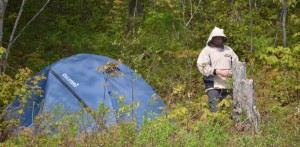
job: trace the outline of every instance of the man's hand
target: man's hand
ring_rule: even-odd
[[[230,77],[232,75],[230,71],[231,70],[228,70],[216,69],[216,75],[219,75],[223,77]]]

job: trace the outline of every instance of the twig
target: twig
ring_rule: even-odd
[[[193,12],[192,3],[192,1],[190,0],[190,10],[191,8],[190,12],[190,16],[191,15],[189,20],[185,25],[185,27],[186,29],[193,18],[194,14],[195,14],[197,9]],[[198,8],[201,2],[201,0],[199,0],[198,3],[197,8]]]
[[[23,27],[19,34],[13,39],[11,44],[13,44],[24,31],[29,25],[30,24],[31,24],[33,20],[35,20],[36,17],[43,11],[50,1],[51,0],[47,0],[47,1],[43,6],[36,14],[37,15],[33,16],[31,20],[29,20],[27,24]]]

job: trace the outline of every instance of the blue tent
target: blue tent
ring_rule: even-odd
[[[58,111],[68,115],[70,114],[84,111],[84,114],[81,116],[82,124],[86,125],[85,128],[92,128],[97,126],[94,116],[84,109],[88,107],[93,110],[97,110],[100,104],[102,104],[110,110],[107,114],[106,121],[105,121],[108,126],[114,123],[118,123],[121,119],[127,121],[135,118],[138,124],[142,123],[144,118],[153,118],[162,113],[162,109],[165,105],[150,85],[142,78],[136,74],[133,70],[113,59],[103,56],[88,54],[79,54],[58,61],[54,63],[37,73],[37,75],[45,75],[46,79],[41,80],[38,84],[44,93],[43,96],[35,94],[32,94],[32,98],[28,99],[26,106],[23,114],[19,116],[21,126],[29,127],[33,126],[34,118],[41,113],[53,113],[55,122],[62,118],[62,115],[54,114]],[[17,108],[21,106],[21,104],[17,98],[11,106],[13,108]],[[58,107],[59,105],[59,110],[54,110]],[[124,109],[127,105],[127,111]],[[131,107],[135,104],[135,108]]]

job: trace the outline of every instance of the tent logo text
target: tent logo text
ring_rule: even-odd
[[[61,75],[74,87],[76,87],[80,84],[78,83],[77,83],[73,80],[65,73]]]

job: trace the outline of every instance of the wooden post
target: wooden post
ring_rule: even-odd
[[[252,126],[256,134],[257,133],[259,132],[260,115],[255,104],[254,85],[253,80],[251,79],[246,79],[246,63],[237,61],[237,62],[233,63],[232,75],[233,79],[233,117],[235,121],[243,123],[247,128],[250,124]],[[245,116],[247,117],[242,117]],[[244,118],[246,119],[241,119]]]

